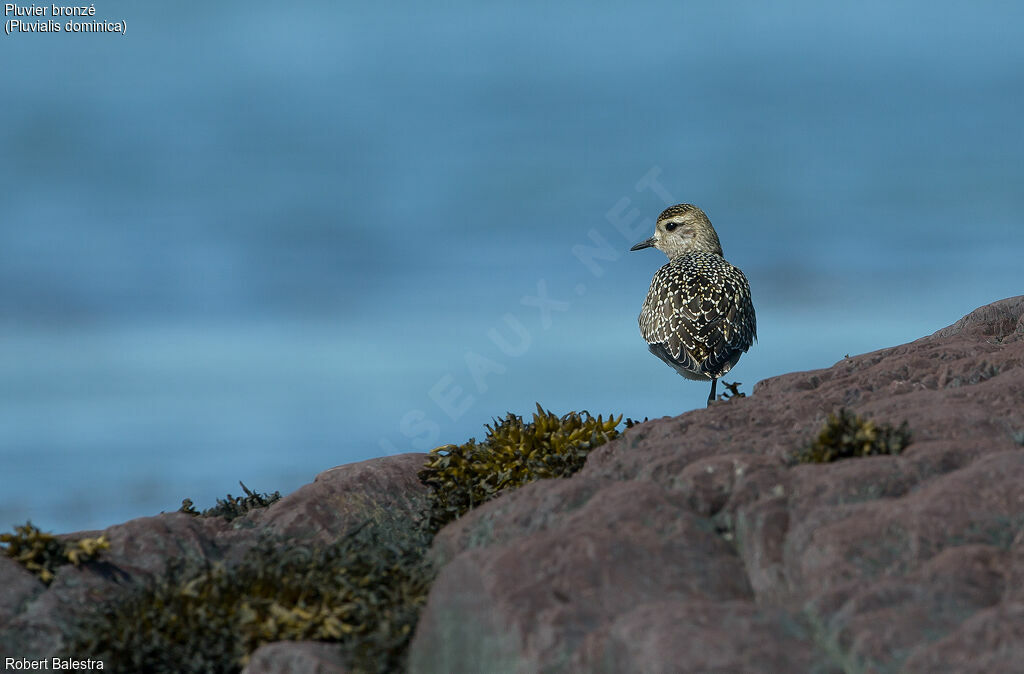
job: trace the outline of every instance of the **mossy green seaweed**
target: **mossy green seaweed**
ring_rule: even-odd
[[[194,563],[174,562],[166,574],[141,590],[103,608],[83,621],[64,650],[75,657],[100,659],[117,671],[234,673],[240,671],[253,651],[262,644],[283,640],[317,640],[337,643],[354,672],[400,672],[406,648],[434,574],[424,555],[430,540],[423,528],[377,517],[364,523],[334,544],[311,544],[266,537],[237,564],[217,563],[198,568]]]
[[[793,455],[793,463],[827,463],[845,459],[877,455],[898,455],[910,444],[912,437],[906,420],[898,428],[888,424],[877,424],[873,421],[863,418],[844,408],[840,408],[837,412],[829,415],[824,426],[813,440]]]
[[[567,477],[580,469],[593,449],[618,436],[617,427],[622,417],[593,417],[587,412],[571,412],[561,417],[537,405],[532,421],[527,422],[520,416],[511,413],[487,426],[486,440],[479,443],[473,438],[461,445],[448,444],[432,450],[425,467],[419,473],[420,481],[430,487],[428,520],[435,530],[506,491],[539,479]]]
[[[249,489],[243,482],[238,481],[246,496],[242,497],[234,497],[229,493],[225,499],[217,499],[216,505],[200,512],[195,508],[191,498],[183,499],[179,512],[194,516],[209,517],[222,517],[230,521],[247,513],[253,509],[267,507],[282,498],[280,492],[276,490],[273,494],[264,493],[260,494]]]

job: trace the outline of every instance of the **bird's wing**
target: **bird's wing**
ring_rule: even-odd
[[[718,372],[723,365],[749,348],[756,332],[755,319],[747,282],[741,271],[727,263],[709,266],[679,264],[670,262],[661,268],[655,275],[640,318],[640,329],[647,343],[661,347],[666,355],[685,369],[706,374]]]

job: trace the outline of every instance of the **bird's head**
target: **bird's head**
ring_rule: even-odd
[[[718,236],[706,215],[700,208],[691,204],[679,204],[665,209],[657,218],[654,235],[650,238],[633,246],[631,251],[654,247],[666,254],[670,259],[683,254],[697,252],[705,252],[722,255],[722,250]]]

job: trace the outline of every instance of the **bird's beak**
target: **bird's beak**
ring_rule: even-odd
[[[630,248],[630,251],[635,251],[655,246],[655,237],[650,238],[637,244]]]

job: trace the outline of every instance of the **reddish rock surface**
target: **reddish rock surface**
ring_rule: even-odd
[[[582,471],[571,479],[534,483],[472,511],[436,536],[432,553],[443,566],[420,621],[410,654],[410,671],[777,672],[1024,672],[1024,295],[981,308],[951,326],[909,344],[844,359],[829,369],[790,374],[759,382],[751,396],[643,424],[592,453]],[[900,455],[851,459],[824,465],[791,465],[790,454],[814,438],[830,413],[843,406],[880,423],[909,423],[914,442]]]
[[[331,644],[305,641],[307,642],[277,642],[262,646],[253,653],[247,666],[243,669],[241,674],[346,674],[347,670],[338,648]]]
[[[170,560],[237,561],[266,534],[304,542],[336,540],[382,508],[394,513],[407,513],[410,519],[420,511],[425,490],[415,475],[424,464],[425,454],[405,454],[340,466],[319,474],[314,481],[269,506],[230,521],[217,517],[196,517],[176,512],[138,519],[100,531],[78,532],[74,537],[106,535],[111,547],[101,555],[101,561],[80,566],[60,566],[49,588],[9,557],[0,556],[0,654],[33,659],[57,655],[72,625],[102,603],[130,593],[136,586],[164,573]]]

